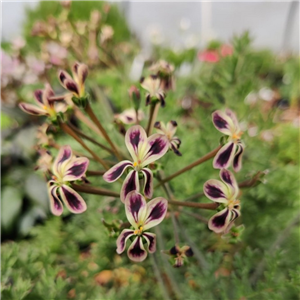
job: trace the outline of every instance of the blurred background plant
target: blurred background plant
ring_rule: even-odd
[[[251,33],[235,36],[229,41],[211,41],[203,50],[193,46],[179,50],[153,43],[153,54],[141,61],[140,55],[141,49],[137,40],[130,32],[124,18],[115,5],[99,2],[41,2],[34,10],[28,11],[22,38],[1,45],[2,150],[1,154],[2,180],[1,224],[2,228],[2,299],[161,299],[298,299],[299,295],[299,140],[299,57],[289,54],[277,55],[268,50],[253,49]],[[104,226],[101,220],[105,219],[104,224],[116,224],[125,217],[120,201],[114,198],[91,195],[85,196],[89,209],[83,214],[74,216],[65,211],[61,218],[50,215],[46,184],[40,171],[34,172],[38,158],[36,133],[43,120],[25,114],[16,107],[19,102],[33,102],[33,92],[49,81],[58,95],[63,92],[56,77],[59,69],[69,69],[76,60],[90,65],[86,89],[91,96],[94,111],[114,137],[118,146],[123,147],[123,138],[120,122],[114,121],[114,115],[120,115],[123,110],[133,106],[128,91],[141,75],[146,76],[153,72],[153,64],[163,59],[175,68],[175,75],[166,99],[166,108],[159,112],[158,120],[166,122],[174,119],[179,124],[177,134],[182,140],[181,157],[169,156],[163,158],[167,175],[198,158],[217,146],[220,136],[211,123],[211,114],[214,110],[228,107],[235,111],[242,123],[246,148],[243,170],[237,176],[239,182],[253,178],[257,173],[261,174],[257,187],[243,190],[241,226],[232,234],[223,239],[207,229],[206,221],[212,213],[183,208],[176,211],[181,246],[189,245],[195,254],[179,269],[173,269],[168,255],[158,252],[170,250],[175,244],[169,215],[158,232],[158,251],[142,264],[131,264],[126,255],[118,256],[116,252],[114,226]],[[170,185],[177,199],[200,202],[203,183],[208,179],[218,177],[218,172],[208,162],[171,181]],[[57,143],[61,145],[70,144],[74,150],[83,151],[71,139],[53,131]],[[78,122],[78,111],[73,118],[73,124],[101,142],[102,136]],[[109,186],[99,177],[87,177],[94,185]],[[91,144],[96,152],[109,158],[109,154]],[[45,149],[57,153],[55,147],[47,141]],[[142,93],[142,111],[146,113],[143,100],[146,93]],[[43,132],[40,128],[38,142],[43,138]],[[126,123],[121,122],[124,128],[129,128]]]

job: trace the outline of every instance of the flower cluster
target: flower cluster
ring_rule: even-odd
[[[85,211],[87,207],[85,202],[81,196],[73,189],[70,187],[70,183],[78,180],[82,180],[85,174],[88,167],[89,161],[86,157],[75,157],[72,153],[72,149],[68,146],[63,146],[60,150],[53,164],[52,171],[53,174],[52,179],[48,183],[48,191],[50,202],[51,211],[53,214],[58,216],[62,214],[63,210],[62,201],[70,211],[77,214]]]

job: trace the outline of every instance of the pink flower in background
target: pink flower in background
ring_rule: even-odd
[[[219,55],[217,51],[213,50],[206,50],[202,52],[199,52],[198,55],[198,59],[201,61],[206,62],[215,63],[219,61]]]
[[[223,44],[221,47],[220,52],[222,57],[231,56],[233,53],[233,47],[230,45]]]

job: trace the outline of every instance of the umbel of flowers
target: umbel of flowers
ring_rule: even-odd
[[[208,220],[208,228],[219,234],[227,234],[240,214],[239,188],[233,173],[226,169],[231,167],[237,172],[241,169],[244,146],[241,140],[242,133],[235,115],[230,109],[223,111],[217,110],[212,115],[212,121],[217,130],[226,135],[222,139],[222,145],[174,173],[164,178],[161,171],[157,171],[158,184],[156,191],[158,197],[152,199],[154,188],[153,163],[161,158],[170,150],[180,156],[179,147],[182,141],[176,136],[177,122],[171,120],[166,124],[156,120],[159,108],[165,105],[165,84],[161,84],[162,69],[155,75],[150,76],[141,81],[141,86],[147,90],[146,99],[146,105],[150,104],[147,132],[142,125],[145,121],[139,115],[140,92],[135,88],[131,89],[136,95],[135,107],[118,116],[120,122],[124,125],[133,125],[125,132],[125,145],[132,159],[128,160],[122,160],[123,154],[110,138],[101,122],[94,113],[85,90],[85,83],[88,73],[87,65],[75,63],[72,69],[73,78],[65,71],[59,71],[59,81],[70,93],[57,97],[48,83],[43,90],[36,91],[35,96],[38,106],[24,103],[20,103],[20,107],[24,112],[35,115],[47,116],[56,126],[78,142],[105,170],[89,170],[90,172],[103,177],[104,181],[111,183],[121,178],[123,174],[127,172],[120,191],[112,191],[93,186],[86,181],[85,176],[89,166],[89,160],[83,155],[75,156],[70,146],[59,146],[52,136],[50,144],[46,125],[41,127],[39,149],[42,156],[39,165],[48,180],[48,190],[51,212],[58,217],[63,213],[63,203],[73,214],[83,213],[87,208],[85,201],[78,192],[119,197],[124,205],[125,214],[130,225],[121,228],[117,240],[117,253],[122,254],[130,242],[127,252],[129,258],[136,262],[142,262],[147,256],[147,252],[152,253],[156,251],[156,236],[148,230],[162,222],[166,215],[169,203],[174,206],[185,206],[203,209],[216,209],[219,211]],[[220,180],[210,179],[203,186],[204,194],[214,203],[201,203],[175,200],[175,195],[170,194],[172,190],[168,184],[174,178],[209,160],[213,158],[213,167],[220,170]],[[78,107],[74,107],[74,112],[78,118],[97,133],[101,132],[108,145],[102,144],[70,123],[70,116],[65,113],[70,95],[75,104],[83,109],[90,119],[88,119]],[[188,244],[180,248],[177,240],[175,246],[167,253],[173,257],[173,266],[180,267],[188,257],[194,255]],[[118,162],[113,166],[103,158],[98,155],[83,142],[82,137],[87,139],[113,156]],[[53,163],[48,151],[52,147],[59,149],[56,159]],[[161,185],[167,197],[163,198],[159,193]],[[167,68],[167,75],[171,77],[172,69]],[[153,127],[157,129],[157,133],[150,135]],[[169,213],[176,219],[172,211]],[[58,114],[63,116],[57,119]]]

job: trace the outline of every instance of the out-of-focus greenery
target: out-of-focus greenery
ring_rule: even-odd
[[[184,156],[178,157],[171,152],[159,161],[164,167],[164,173],[168,175],[180,169],[216,147],[221,136],[211,123],[211,112],[228,107],[235,111],[242,125],[246,147],[242,171],[235,175],[239,183],[250,178],[259,171],[268,171],[258,186],[241,190],[242,217],[235,223],[244,224],[245,228],[239,240],[233,243],[208,230],[207,225],[189,214],[195,213],[209,219],[214,212],[183,208],[178,210],[180,242],[191,246],[195,254],[182,268],[174,269],[169,263],[169,257],[159,251],[171,249],[175,244],[171,218],[167,217],[155,232],[158,238],[157,252],[141,264],[132,264],[125,254],[117,255],[115,242],[117,234],[109,233],[102,223],[102,217],[108,223],[118,220],[126,221],[123,204],[117,199],[92,195],[83,195],[89,207],[85,213],[75,216],[65,210],[62,217],[56,217],[49,214],[46,185],[40,173],[33,171],[37,156],[33,148],[36,128],[42,121],[36,118],[29,118],[5,102],[2,123],[2,229],[2,299],[100,299],[160,299],[168,297],[172,299],[241,299],[299,299],[300,272],[299,267],[299,132],[299,62],[297,57],[291,56],[279,57],[269,51],[257,51],[251,47],[251,35],[247,34],[231,39],[232,54],[219,59],[216,63],[202,62],[197,59],[198,49],[189,49],[176,52],[168,48],[156,47],[152,59],[146,62],[143,75],[149,74],[147,68],[152,62],[163,59],[175,65],[176,89],[167,93],[166,107],[159,110],[158,121],[176,120],[179,125],[177,135],[183,141],[180,150]],[[109,67],[100,63],[91,71],[86,83],[94,111],[113,137],[119,147],[126,153],[123,137],[112,120],[113,113],[119,113],[131,105],[127,90],[133,83],[129,76],[131,63],[139,49],[136,42],[130,35],[124,20],[113,5],[106,22],[115,28],[112,43],[131,42],[136,46],[124,56],[119,52],[114,53],[115,57],[121,56],[117,63]],[[218,170],[212,169],[212,162],[208,161],[171,181],[170,185],[177,200],[183,200],[201,191],[205,181],[211,178],[218,179]],[[62,8],[58,2],[41,2],[37,9],[28,13],[24,36],[28,42],[22,51],[40,57],[38,46],[44,41],[44,37],[30,37],[31,28],[37,20],[46,20],[49,15],[60,16]],[[19,101],[29,101],[35,89],[50,77],[51,83],[56,90],[61,92],[55,74],[61,66],[52,66],[36,83],[29,85],[18,84],[15,89]],[[90,17],[91,10],[98,9],[102,12],[105,4],[101,2],[83,2],[73,2],[69,16],[73,22]],[[120,183],[108,184],[100,177],[88,177],[92,185],[120,191]],[[62,134],[55,134],[56,142],[61,145],[69,144],[75,150],[83,152],[82,148],[74,141]],[[113,159],[95,145],[88,145],[102,157]],[[71,67],[73,51],[69,49],[68,56],[62,67]],[[79,126],[100,142],[105,142],[83,125]],[[162,189],[156,188],[154,197],[164,196]],[[91,160],[90,170],[99,170],[99,166]],[[192,201],[209,202],[204,196]],[[161,280],[157,277],[155,265],[161,271]],[[141,107],[147,113],[143,101]],[[58,152],[50,148],[54,156]],[[9,53],[11,47],[4,45]]]

